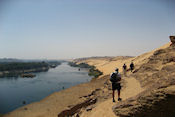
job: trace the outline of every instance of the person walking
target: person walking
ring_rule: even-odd
[[[115,72],[111,73],[110,80],[112,83],[112,89],[113,93],[112,91],[113,102],[115,102],[115,97],[114,99],[115,95],[115,90],[119,91],[118,92],[118,101],[119,101],[123,100],[120,98],[120,93],[121,87],[120,83],[121,79],[121,75],[119,73],[119,69],[117,68],[116,67]]]
[[[134,64],[135,63],[131,62],[130,67],[131,72],[133,72],[134,68]]]
[[[127,68],[126,64],[124,62],[123,68],[123,72],[124,76],[126,76]]]

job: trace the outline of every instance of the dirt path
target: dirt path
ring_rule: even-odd
[[[112,108],[117,102],[115,103],[112,102],[112,98],[110,99],[108,99],[108,100],[97,105],[92,111],[88,112],[86,112],[82,113],[81,117],[115,117],[117,116],[113,113]],[[143,91],[143,89],[141,87],[139,82],[134,78],[127,78],[125,79],[126,83],[126,87],[125,89],[121,91],[121,97],[123,100],[127,100],[126,99],[134,96]],[[117,94],[115,97],[117,101]]]

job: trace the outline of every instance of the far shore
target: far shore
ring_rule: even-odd
[[[49,68],[47,67],[44,67],[40,68],[35,68],[26,70],[22,70],[8,71],[4,71],[2,72],[1,70],[0,74],[0,78],[7,77],[17,77],[21,75],[21,74],[28,73],[42,72],[45,72],[49,70]]]
[[[44,62],[8,62],[0,63],[0,78],[7,77],[18,77],[24,74],[31,74],[37,72],[45,72],[49,70],[50,68],[54,68],[61,64],[60,62],[47,62],[47,63],[43,61]]]

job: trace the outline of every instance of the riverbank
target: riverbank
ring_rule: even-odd
[[[65,113],[67,116],[67,114],[72,115],[80,109],[80,107],[87,106],[94,103],[98,100],[98,94],[101,93],[105,93],[101,90],[108,88],[103,86],[106,82],[108,77],[104,77],[100,79],[98,79],[95,81],[90,82],[81,84],[64,90],[54,93],[49,96],[38,102],[32,103],[28,105],[24,106],[9,113],[4,116],[7,117],[40,117],[38,116],[47,117],[56,117]],[[106,93],[107,96],[110,96],[108,95],[110,94]]]

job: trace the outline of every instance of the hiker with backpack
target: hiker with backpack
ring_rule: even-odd
[[[124,76],[126,76],[127,68],[126,64],[124,62],[123,68],[123,72]]]
[[[130,67],[131,72],[133,72],[134,68],[134,64],[135,63],[131,62]]]
[[[123,100],[120,98],[120,93],[121,87],[120,83],[121,79],[121,75],[119,74],[119,70],[120,69],[116,68],[115,72],[112,73],[110,77],[110,81],[112,82],[112,86],[113,94],[112,92],[113,102],[115,102],[115,98],[114,100],[115,94],[115,90],[119,91],[118,92],[118,101],[119,101]]]

